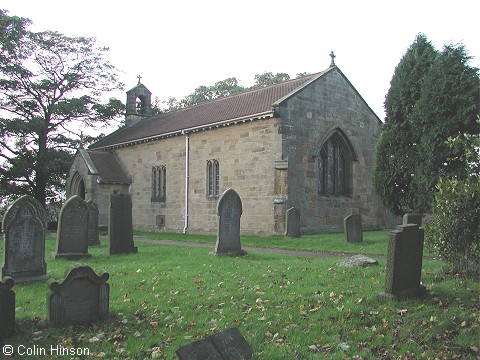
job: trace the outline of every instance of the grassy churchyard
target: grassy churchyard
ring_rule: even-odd
[[[52,346],[78,350],[77,354],[89,352],[89,356],[77,356],[77,358],[134,359],[175,359],[175,349],[226,328],[237,327],[255,351],[255,359],[330,359],[429,358],[433,359],[480,358],[480,284],[472,280],[465,283],[446,273],[442,262],[424,258],[422,280],[429,290],[426,300],[380,301],[376,296],[384,290],[387,232],[364,232],[364,243],[360,245],[346,244],[341,234],[303,236],[299,239],[284,239],[280,237],[242,237],[242,245],[266,246],[334,252],[376,254],[380,265],[364,268],[338,267],[341,258],[319,258],[268,254],[250,251],[245,257],[214,257],[209,255],[216,237],[187,235],[136,233],[137,236],[212,243],[211,249],[162,245],[136,241],[138,254],[108,256],[107,251],[107,237],[101,237],[101,247],[88,249],[93,258],[82,261],[97,272],[104,271],[110,273],[110,315],[107,320],[87,326],[68,327],[60,329],[45,327],[47,283],[15,284],[17,329],[15,336],[4,341],[15,349],[31,350],[48,349]],[[55,243],[54,235],[49,234],[46,241],[47,276],[60,280],[71,265],[79,262],[52,259]],[[63,358],[76,358],[70,354]]]

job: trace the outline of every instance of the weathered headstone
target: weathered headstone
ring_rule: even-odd
[[[77,324],[91,323],[99,321],[105,318],[109,312],[109,285],[107,281],[109,277],[109,273],[101,273],[98,276],[89,266],[81,265],[77,265],[69,270],[64,280],[58,283],[52,279],[49,280],[49,290],[47,294],[47,320],[51,326],[59,327]]]
[[[286,237],[290,237],[297,238],[301,236],[300,227],[300,211],[298,208],[292,207],[286,211],[286,228],[285,235]]]
[[[37,281],[46,280],[45,245],[46,219],[46,213],[42,205],[33,197],[25,195],[15,201],[5,214],[3,219],[4,241],[4,264],[2,268],[2,276],[9,276],[16,282]]]
[[[354,243],[358,243],[363,242],[362,221],[361,216],[357,214],[353,214],[344,218],[344,230],[345,238],[346,242]]]
[[[12,336],[14,332],[15,328],[15,293],[12,289],[14,285],[14,280],[9,277],[5,277],[3,282],[0,280],[0,339],[6,338]]]
[[[387,256],[385,290],[379,297],[399,299],[407,297],[423,297],[425,293],[425,288],[421,283],[422,262],[424,238],[424,230],[416,224],[399,225],[396,230],[389,233],[389,238]]]
[[[118,254],[138,253],[138,249],[134,245],[133,236],[132,207],[131,196],[126,194],[115,194],[110,194],[109,222],[108,226],[109,238],[109,255]]]
[[[237,192],[232,189],[227,189],[222,195],[219,200],[217,206],[218,223],[217,236],[215,251],[210,254],[215,255],[233,255],[237,256],[246,254],[246,252],[241,249],[240,236],[240,218],[242,214],[242,202]]]
[[[405,213],[403,217],[403,225],[412,224],[416,224],[420,226],[422,225],[422,220],[423,216],[422,214],[414,213]]]
[[[92,257],[88,252],[89,209],[86,202],[81,197],[74,195],[67,200],[60,210],[57,234],[56,251],[54,254],[55,259],[63,259],[76,260],[84,258]]]
[[[179,348],[176,353],[180,360],[202,360],[206,359],[213,360],[228,360],[253,359],[253,350],[237,328],[231,328],[224,331],[212,335]]]
[[[93,201],[89,200],[87,203],[89,217],[88,218],[88,246],[100,246],[98,227],[98,213],[99,215],[98,206]]]

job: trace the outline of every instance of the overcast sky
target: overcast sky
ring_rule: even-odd
[[[201,85],[212,85],[217,81],[232,77],[238,78],[243,86],[253,85],[255,73],[269,72],[286,72],[293,78],[299,72],[317,73],[325,69],[330,65],[329,52],[335,51],[337,65],[380,118],[384,118],[383,101],[396,66],[419,32],[423,32],[438,50],[446,43],[463,43],[473,58],[471,65],[480,67],[480,29],[479,24],[480,0],[435,1],[425,0],[382,1],[360,0],[264,0],[221,1],[207,0],[145,0],[141,1],[103,0],[70,1],[66,0],[0,0],[0,8],[8,10],[9,14],[28,18],[33,21],[32,31],[54,30],[66,35],[95,37],[100,43],[111,48],[107,59],[121,71],[121,79],[129,90],[137,84],[137,76],[141,75],[143,84],[162,101],[173,95],[179,100]],[[125,103],[126,97],[123,92],[113,95]]]

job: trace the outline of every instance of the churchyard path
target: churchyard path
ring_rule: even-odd
[[[273,248],[256,247],[248,246],[242,246],[242,249],[248,252],[250,251],[262,253],[279,254],[281,255],[313,257],[318,258],[342,258],[352,256],[352,254],[336,253],[329,253],[312,251],[296,250],[292,250]],[[155,244],[170,245],[190,247],[198,247],[213,248],[215,244],[207,243],[202,243],[182,241],[170,240],[157,240],[153,239],[134,236],[134,240],[137,241],[151,243]]]

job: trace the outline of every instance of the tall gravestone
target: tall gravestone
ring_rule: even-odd
[[[288,237],[298,238],[301,236],[300,227],[300,211],[298,208],[292,207],[286,211],[286,227],[285,236]]]
[[[92,257],[88,252],[89,209],[86,202],[81,197],[74,195],[67,200],[60,210],[57,234],[56,251],[54,254],[55,259],[63,259],[76,260],[84,258]]]
[[[362,220],[360,215],[356,214],[352,214],[344,218],[344,230],[345,238],[346,242],[353,243],[358,243],[363,242]]]
[[[51,326],[59,327],[63,326],[96,322],[105,318],[109,312],[109,286],[107,282],[110,274],[101,272],[98,276],[89,266],[79,265],[70,268],[64,280],[60,282],[49,280],[49,290],[47,294],[47,320]]]
[[[2,268],[2,276],[10,276],[15,282],[38,281],[46,280],[45,243],[46,221],[46,213],[42,205],[33,197],[25,195],[15,201],[5,214],[3,219],[4,241],[4,264]]]
[[[379,297],[399,299],[407,297],[423,297],[425,293],[425,288],[421,283],[421,278],[424,236],[424,230],[416,224],[399,225],[396,230],[389,233],[389,238],[387,256],[385,290]]]
[[[0,279],[0,339],[6,338],[12,336],[14,332],[15,328],[15,294],[12,289],[14,285],[14,280],[9,277],[5,277],[2,282]]]
[[[210,254],[215,255],[233,255],[237,256],[246,254],[246,252],[241,249],[240,238],[240,220],[242,213],[242,203],[240,197],[236,191],[232,189],[227,189],[222,195],[219,200],[217,206],[218,224],[215,251]]]
[[[133,235],[132,208],[131,196],[126,194],[110,194],[109,223],[108,222],[109,242],[109,255],[118,254],[138,253],[138,249],[134,246]]]
[[[89,200],[87,204],[89,214],[88,219],[88,246],[100,246],[98,227],[98,213],[99,215],[98,206],[93,201]]]

